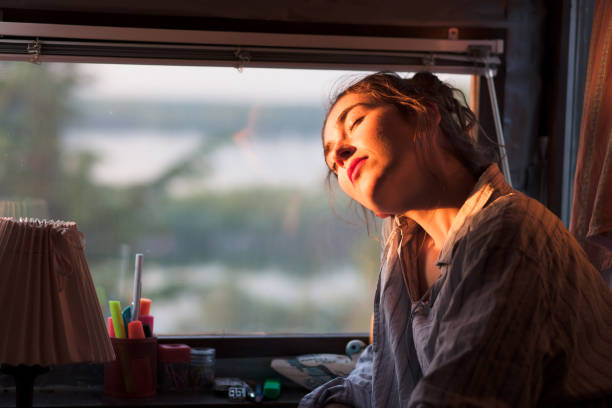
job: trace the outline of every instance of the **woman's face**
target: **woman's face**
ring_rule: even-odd
[[[363,94],[349,94],[344,96],[332,107],[323,129],[323,143],[326,163],[338,177],[339,185],[345,193],[378,215],[402,214],[409,210],[429,207],[428,194],[436,184],[431,175],[417,159],[414,127],[394,105],[375,103],[373,99]]]

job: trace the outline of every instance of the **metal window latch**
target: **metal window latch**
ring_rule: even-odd
[[[508,184],[512,187],[513,186],[511,178],[509,163],[506,151],[502,124],[495,88],[494,79],[493,81],[494,74],[493,70],[487,65],[484,77],[485,76],[489,93],[489,97],[494,120],[501,163],[502,165],[502,171]]]
[[[236,69],[240,72],[242,72],[244,68],[250,61],[251,57],[250,53],[239,48],[234,52],[234,55],[237,59],[238,60],[235,66]]]
[[[27,53],[31,55],[29,62],[32,63],[36,64],[40,64],[40,58],[42,47],[42,42],[41,42],[38,37],[36,40],[32,42],[27,45]]]
[[[424,66],[434,66],[435,64],[435,55],[433,54],[428,54],[424,56],[423,55],[422,62]]]

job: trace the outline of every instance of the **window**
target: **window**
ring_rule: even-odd
[[[472,76],[489,74],[501,64],[502,39],[438,39],[349,35],[297,34],[92,26],[81,23],[47,24],[43,23],[0,22],[0,60],[13,61],[1,63],[0,148],[6,160],[0,161],[0,213],[4,215],[46,217],[76,220],[87,239],[87,255],[104,311],[107,299],[119,298],[123,304],[129,302],[134,253],[145,253],[144,296],[152,297],[157,334],[222,333],[317,333],[368,331],[372,294],[378,270],[378,243],[367,232],[356,211],[345,210],[349,202],[337,191],[327,192],[320,142],[320,129],[329,92],[336,79],[360,71],[413,71],[423,69],[458,75],[450,79],[478,106],[478,83]],[[38,65],[14,61],[43,62]]]
[[[375,231],[368,235],[363,222],[337,188],[327,189],[319,135],[330,90],[340,80],[363,72],[307,69],[249,68],[131,65],[4,62],[0,64],[0,147],[4,158],[0,163],[0,215],[74,219],[87,239],[87,256],[103,310],[108,312],[107,299],[120,299],[124,306],[131,298],[134,253],[144,252],[143,296],[152,298],[157,334],[232,333],[315,333],[368,332],[379,254]],[[447,75],[442,77],[471,96],[472,75]]]

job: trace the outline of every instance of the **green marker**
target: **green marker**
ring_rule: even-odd
[[[120,306],[120,301],[112,300],[108,302],[109,304],[111,314],[116,338],[126,338],[126,334],[125,327],[123,322],[123,318]]]

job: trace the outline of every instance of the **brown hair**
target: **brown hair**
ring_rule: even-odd
[[[324,125],[333,106],[344,96],[350,94],[362,94],[370,96],[374,101],[384,104],[392,104],[409,118],[414,119],[416,124],[415,135],[423,135],[430,124],[429,112],[433,104],[437,106],[440,116],[439,125],[448,145],[444,147],[460,161],[472,174],[476,180],[489,165],[499,161],[498,145],[482,131],[474,114],[467,106],[465,96],[460,90],[440,81],[436,76],[428,72],[418,72],[411,78],[403,78],[393,72],[379,72],[362,78],[337,94],[333,99],[324,121]],[[426,143],[428,140],[418,140],[419,143]],[[476,132],[472,131],[475,127],[482,132]]]

